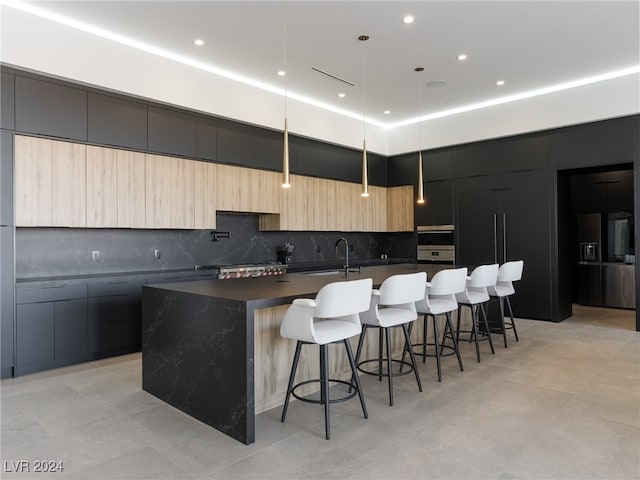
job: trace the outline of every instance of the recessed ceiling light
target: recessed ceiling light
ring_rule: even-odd
[[[408,24],[410,24],[414,22],[414,17],[410,15],[408,15],[403,18],[403,23]]]
[[[503,86],[505,83],[505,81],[503,80],[498,80],[496,83],[497,86]]]
[[[438,88],[443,87],[446,85],[446,81],[442,80],[432,80],[427,83],[426,86],[430,88]]]
[[[456,58],[460,61],[463,61],[467,59],[467,54],[461,54]]]
[[[279,70],[277,73],[278,76],[285,76],[286,74],[287,73],[283,70]]]
[[[347,95],[346,94],[342,92],[337,95],[341,98],[343,98]]]
[[[201,39],[195,39],[194,42],[194,44],[198,46],[202,46],[204,45],[204,41]]]
[[[391,112],[390,110],[386,110],[383,112],[385,115],[389,115]]]

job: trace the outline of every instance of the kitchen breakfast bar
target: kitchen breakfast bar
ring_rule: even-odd
[[[191,416],[246,444],[255,442],[255,415],[283,403],[295,343],[279,337],[279,325],[290,303],[297,298],[312,298],[327,283],[371,277],[375,288],[391,275],[426,271],[429,278],[445,266],[421,264],[392,264],[366,267],[359,273],[319,274],[297,273],[280,276],[227,280],[205,280],[143,286],[142,302],[142,383],[143,389]],[[318,376],[316,352],[301,360],[299,372],[309,378]],[[330,372],[332,376],[347,370],[337,348]],[[366,345],[364,354],[372,345]]]

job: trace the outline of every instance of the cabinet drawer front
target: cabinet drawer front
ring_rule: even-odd
[[[129,294],[141,294],[142,282],[124,280],[120,281],[114,280],[115,281],[101,283],[91,284],[88,285],[88,297],[96,297]]]
[[[141,295],[135,294],[122,295],[103,297],[96,297],[88,299],[88,325],[106,325],[124,322],[128,322],[141,323]]]
[[[61,285],[37,287],[16,288],[16,303],[19,304],[65,300],[77,298],[85,298],[87,295],[87,285]]]

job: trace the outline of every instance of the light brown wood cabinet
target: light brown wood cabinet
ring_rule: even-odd
[[[146,185],[145,178],[146,174],[145,153],[134,152],[122,150],[116,150],[117,174],[117,226],[121,228],[145,228],[146,222]]]
[[[145,228],[145,154],[116,149],[92,146],[87,146],[87,159],[86,163],[87,181],[87,227],[94,228]]]
[[[199,229],[216,229],[216,213],[217,207],[216,203],[217,175],[217,168],[216,164],[204,162],[195,162],[194,167],[195,182],[194,185],[194,228]]]
[[[394,232],[406,232],[414,230],[414,197],[413,186],[404,186],[392,187],[387,189],[387,231]]]
[[[145,195],[146,199],[145,206],[146,228],[163,228],[194,229],[194,162],[171,157],[149,154],[145,155]]]
[[[16,226],[45,226],[86,227],[86,149],[85,145],[17,135],[15,139],[15,170]]]
[[[216,204],[219,211],[259,213],[277,213],[279,209],[279,201],[280,177],[278,173],[241,167],[217,164]]]
[[[53,225],[52,160],[52,153],[51,140],[16,135],[14,148],[15,164],[14,182],[15,186],[15,220],[16,226],[49,226]]]
[[[116,150],[93,146],[87,146],[86,175],[87,190],[86,195],[86,205],[87,227],[91,228],[108,227],[118,227],[118,175]]]
[[[376,232],[413,230],[413,186],[387,187],[369,186],[370,197],[361,197],[361,184],[291,174],[291,189],[282,189],[279,172],[274,172],[116,149],[17,135],[15,143],[16,225],[106,228],[145,228],[216,229],[216,211],[259,213],[261,230]]]

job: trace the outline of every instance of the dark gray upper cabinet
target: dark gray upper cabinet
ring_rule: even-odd
[[[283,148],[284,142],[283,137],[283,133],[279,132],[261,129],[255,129],[255,134],[253,135],[252,150],[252,167],[270,170],[282,170]]]
[[[13,130],[15,127],[15,76],[6,72],[2,72],[0,82],[0,128],[8,130]]]
[[[212,161],[217,161],[217,125],[215,121],[202,117],[197,117],[196,121],[197,123],[197,143],[196,147],[197,153],[197,158]]]
[[[217,161],[219,162],[245,166],[250,166],[252,163],[252,137],[249,130],[241,127],[236,129],[231,126],[219,126],[217,129]]]
[[[172,110],[152,106],[148,106],[148,149],[152,152],[178,155],[195,158],[196,156],[196,116]]]
[[[550,166],[548,142],[546,135],[538,135],[515,138],[503,141],[501,147],[502,171],[506,172],[513,171],[519,171],[535,169],[546,168]]]
[[[610,165],[635,162],[635,143],[638,136],[638,123],[637,116],[631,116],[566,128],[549,135],[549,145],[552,164],[559,170],[606,165]]]
[[[440,150],[427,152],[423,152],[423,179],[427,182],[431,181],[453,179],[454,177],[454,167],[455,149],[447,149],[445,150]]]
[[[388,186],[392,187],[406,185],[417,184],[418,173],[417,170],[417,153],[409,153],[407,154],[398,155],[387,159],[388,171]]]
[[[88,142],[142,150],[147,150],[147,106],[144,104],[110,96],[97,94],[89,92],[88,97]]]
[[[426,182],[424,184],[425,205],[420,205],[416,204],[414,207],[415,225],[448,225],[454,223],[454,199],[453,180],[440,180],[442,181]]]
[[[501,172],[503,168],[501,143],[497,141],[487,141],[487,142],[465,145],[458,148],[455,166],[456,177],[468,177]]]
[[[15,125],[16,131],[83,141],[87,141],[87,92],[79,88],[75,88],[16,75],[15,80]]]

